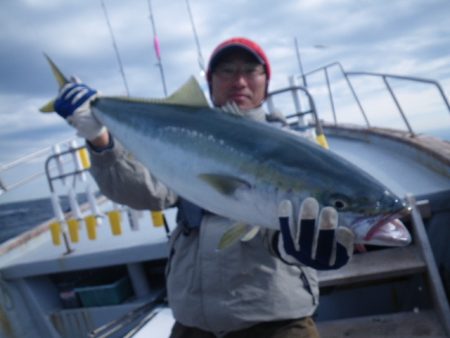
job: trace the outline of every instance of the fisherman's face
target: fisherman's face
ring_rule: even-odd
[[[235,102],[240,109],[252,109],[260,106],[265,98],[266,84],[267,78],[264,66],[260,64],[248,53],[244,51],[234,51],[219,61],[212,74],[211,88],[212,90],[212,99],[215,105],[219,107],[224,105],[228,102]]]

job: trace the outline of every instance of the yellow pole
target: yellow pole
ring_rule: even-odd
[[[119,210],[114,210],[107,213],[111,228],[112,234],[116,236],[119,235],[121,235],[122,231],[121,226],[121,214]]]
[[[60,222],[54,222],[49,225],[53,244],[58,247],[61,243],[61,226]]]
[[[75,243],[79,242],[79,222],[78,220],[73,218],[74,219],[69,219],[67,222],[69,230],[69,234],[71,241]]]
[[[321,145],[323,148],[328,149],[329,149],[329,146],[326,138],[324,134],[322,133],[323,134],[318,134],[316,137],[316,139],[319,145]]]
[[[152,211],[151,213],[153,225],[155,227],[160,227],[164,225],[163,211]]]
[[[311,105],[315,121],[316,126],[315,130],[316,134],[316,140],[319,145],[326,149],[329,149],[329,146],[323,130],[323,128],[320,120],[318,117],[317,112],[315,108],[314,102],[311,98],[310,102],[310,106]]]
[[[89,154],[86,148],[81,148],[79,151],[79,155],[83,169],[87,169],[90,168],[91,164],[90,161]]]
[[[87,235],[90,240],[95,240],[97,235],[96,232],[97,220],[95,215],[90,215],[86,217],[85,218],[85,222],[87,231]]]

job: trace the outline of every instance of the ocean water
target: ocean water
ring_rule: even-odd
[[[435,129],[429,132],[429,134],[436,137],[446,141],[450,142],[450,128],[443,128],[439,129]]]
[[[0,243],[2,243],[13,237],[34,227],[54,217],[53,211],[50,198],[45,198],[39,199],[0,204]],[[67,197],[63,196],[60,199],[61,205],[64,212],[70,211],[69,201]],[[77,196],[79,203],[84,203],[86,200],[84,193]]]

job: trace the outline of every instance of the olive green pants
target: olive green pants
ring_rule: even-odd
[[[225,335],[224,338],[321,338],[314,322],[310,317],[301,318],[301,319],[266,322],[255,325],[249,328],[237,331],[231,332]],[[188,327],[176,322],[172,330],[170,338],[217,338],[213,333],[194,328]]]

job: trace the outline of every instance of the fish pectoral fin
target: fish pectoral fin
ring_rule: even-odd
[[[190,106],[199,107],[209,107],[209,104],[198,82],[192,75],[187,82],[183,85],[175,92],[167,98],[162,100],[164,103],[171,104]]]
[[[206,173],[201,175],[200,173],[199,178],[203,180],[217,191],[224,195],[230,196],[234,194],[237,189],[241,188],[250,189],[251,185],[246,181],[239,178],[227,175],[215,174],[210,174]]]
[[[250,241],[255,238],[258,233],[259,233],[260,229],[260,227],[258,226],[252,226],[248,232],[241,238],[241,242],[246,242]]]
[[[236,223],[224,233],[219,242],[218,249],[221,250],[225,249],[236,243],[236,242],[240,240],[244,242],[248,241],[254,238],[258,232],[260,228],[256,226],[251,226],[247,224],[241,223]]]

